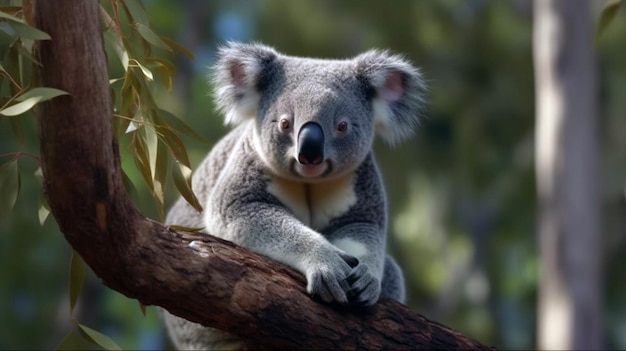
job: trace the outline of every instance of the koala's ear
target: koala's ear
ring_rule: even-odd
[[[265,72],[278,56],[277,52],[272,48],[259,44],[248,44],[233,42],[229,42],[223,46],[219,48],[217,61],[213,68],[213,76],[214,94],[217,106],[224,115],[224,123],[235,125],[255,116],[257,111],[263,88],[262,79]]]
[[[390,54],[386,51],[372,50],[355,57],[358,78],[366,83],[366,88],[372,92],[371,97],[376,132],[390,144],[394,144],[401,141],[412,134],[418,123],[421,112],[424,105],[423,94],[425,87],[420,71],[400,56]]]

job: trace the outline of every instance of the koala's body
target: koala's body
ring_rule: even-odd
[[[325,60],[286,56],[260,44],[230,43],[220,49],[219,59],[214,68],[215,98],[227,124],[237,126],[218,142],[193,175],[193,189],[204,208],[203,214],[198,212],[181,198],[168,213],[166,223],[203,228],[208,233],[226,239],[292,267],[306,276],[308,293],[326,302],[364,306],[373,305],[381,296],[404,302],[405,294],[402,272],[395,262],[385,254],[387,217],[385,190],[372,153],[373,140],[376,133],[393,144],[410,134],[416,125],[422,103],[422,81],[418,70],[401,58],[383,51],[372,50],[348,60]],[[165,321],[174,344],[181,349],[238,348],[245,344],[234,336],[190,322],[165,313]]]

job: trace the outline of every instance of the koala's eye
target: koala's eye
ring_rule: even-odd
[[[348,123],[344,121],[341,121],[337,126],[337,131],[341,133],[343,133],[347,131],[348,127]]]
[[[291,125],[290,124],[289,120],[285,119],[287,118],[282,118],[279,123],[280,123],[280,128],[282,131],[286,131],[289,130]]]

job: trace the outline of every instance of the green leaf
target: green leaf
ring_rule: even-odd
[[[129,56],[128,52],[125,47],[122,40],[116,32],[112,29],[107,29],[109,30],[104,31],[103,35],[105,42],[109,44],[113,49],[122,64],[125,71],[127,71],[129,62]]]
[[[138,300],[139,306],[143,316],[145,317],[146,315],[146,305],[143,304],[139,301]]]
[[[48,100],[61,95],[67,95],[69,94],[61,90],[50,88],[40,88],[42,87],[32,89],[16,98],[16,100],[20,102],[4,109],[0,111],[0,115],[11,116],[15,116],[23,113],[31,109],[35,105],[40,102]]]
[[[129,64],[132,67],[138,67],[146,78],[151,81],[154,79],[151,71],[139,63],[140,62],[134,59],[130,59]]]
[[[107,350],[122,350],[112,339],[105,335],[97,331],[85,326],[81,324],[77,324],[82,335],[90,341],[99,346]]]
[[[129,195],[129,196],[133,197],[137,196],[137,191],[132,181],[128,176],[124,170],[122,170],[122,173],[124,186]]]
[[[144,24],[138,23],[136,26],[137,30],[143,39],[144,39],[151,44],[155,46],[166,50],[170,52],[174,50],[168,45],[156,34],[148,27]]]
[[[174,64],[167,60],[161,58],[155,57],[147,57],[146,56],[145,61],[151,64],[155,64],[155,65],[163,67],[170,75],[174,75],[176,71],[176,67]]]
[[[160,78],[162,82],[166,85],[169,92],[172,88],[172,77],[174,76],[176,69],[174,65],[170,62],[166,60],[160,58],[150,57],[146,57],[145,60],[146,62]]]
[[[84,350],[88,349],[88,345],[82,337],[74,329],[67,335],[63,339],[56,348],[58,350]]]
[[[50,213],[49,206],[43,192],[41,192],[39,196],[38,205],[38,217],[40,225],[43,226]]]
[[[34,97],[43,97],[44,101],[58,96],[65,95],[69,95],[69,93],[59,89],[44,87],[37,87],[27,91],[16,98],[17,101],[24,101],[30,99]]]
[[[12,131],[17,140],[19,144],[24,144],[24,132],[19,119],[13,118],[9,119],[9,120],[11,128]]]
[[[1,11],[0,12],[0,19],[5,19],[14,22],[19,23],[26,24],[23,20],[19,18],[8,14],[8,13]]]
[[[189,50],[183,46],[174,41],[170,39],[165,37],[161,37],[162,40],[169,46],[173,48],[177,51],[181,53],[191,59],[195,59],[194,54]]]
[[[48,34],[40,30],[30,26],[24,23],[15,22],[10,24],[13,29],[14,29],[18,36],[34,40],[49,40],[52,38]]]
[[[168,170],[169,161],[168,163],[169,158],[168,157],[167,148],[163,142],[158,142],[154,177],[155,191],[157,197],[157,209],[160,221],[164,221],[164,189],[169,169]]]
[[[16,44],[18,40],[14,31],[8,24],[4,25],[0,22],[0,43],[6,46],[6,47],[10,47],[14,45],[18,45],[20,44]]]
[[[136,114],[134,101],[135,94],[133,86],[134,85],[135,75],[129,70],[125,72],[124,82],[121,88],[120,93],[122,101],[121,100],[120,114],[128,116]]]
[[[8,107],[0,111],[0,115],[9,116],[16,116],[28,111],[29,110],[38,103],[42,101],[42,97],[34,97],[27,100],[18,103]]]
[[[158,144],[159,144],[158,140],[158,136],[156,131],[154,127],[148,125],[147,127],[143,129],[145,136],[145,143],[147,146],[147,150],[149,158],[150,171],[152,175],[155,175],[156,171],[157,152]]]
[[[18,157],[14,157],[0,167],[0,216],[5,216],[13,209],[19,194],[21,181],[18,166]]]
[[[186,149],[184,144],[176,134],[169,129],[161,126],[157,126],[158,131],[162,136],[166,144],[172,153],[176,160],[189,168],[191,167],[190,164]]]
[[[140,172],[149,188],[149,189],[153,189],[153,185],[152,176],[150,170],[150,165],[148,155],[146,151],[145,142],[142,137],[140,133],[135,132],[133,136],[132,145],[132,149],[131,149],[135,163]]]
[[[141,110],[138,109],[133,118],[131,121],[129,121],[128,125],[124,133],[128,134],[136,131],[143,126],[143,117],[141,113]]]
[[[149,20],[144,8],[141,2],[137,0],[123,0],[124,7],[129,15],[132,19],[140,24],[147,25],[149,24]]]
[[[597,28],[595,37],[594,44],[597,47],[601,35],[608,26],[615,16],[623,0],[608,0],[604,4],[600,14],[599,22]]]
[[[12,46],[12,50],[13,48],[17,53],[20,58],[25,58],[37,65],[40,66],[41,64],[32,54],[32,45],[26,44],[25,42],[31,39],[23,39],[24,45],[21,45],[17,44]]]
[[[83,285],[84,277],[84,273],[83,264],[82,260],[76,251],[72,249],[72,254],[70,263],[69,280],[70,309],[70,315],[73,316],[73,312],[82,289]]]
[[[159,118],[163,120],[167,124],[167,128],[172,129],[177,132],[184,134],[193,138],[203,143],[210,145],[213,143],[207,139],[199,134],[180,119],[168,111],[161,109],[157,109],[157,113]],[[158,121],[156,122],[159,126],[166,127],[166,125]]]
[[[176,187],[181,194],[187,201],[191,205],[198,211],[201,212],[203,211],[202,205],[199,202],[192,190],[191,183],[191,174],[192,172],[190,168],[179,162],[176,162],[173,166],[173,179]]]

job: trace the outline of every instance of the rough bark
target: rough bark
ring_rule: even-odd
[[[122,182],[118,146],[111,127],[112,108],[97,0],[40,0],[35,2],[35,20],[38,27],[50,34],[53,40],[41,42],[38,49],[42,67],[40,74],[43,85],[68,91],[70,95],[56,98],[44,105],[39,120],[44,187],[52,213],[69,243],[107,286],[147,305],[158,305],[186,319],[237,334],[249,340],[255,348],[358,349],[421,349],[485,349],[489,348],[446,327],[428,320],[398,303],[385,300],[370,309],[353,311],[334,308],[314,301],[305,293],[303,277],[286,267],[228,242],[204,234],[175,231],[142,216],[129,200]]]
[[[600,207],[598,190],[599,180],[598,174],[597,105],[594,56],[592,43],[593,25],[589,0],[536,0],[534,12],[534,52],[537,120],[536,133],[536,165],[539,206],[539,244],[541,264],[538,304],[538,348],[543,349],[602,349],[602,296]]]

